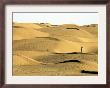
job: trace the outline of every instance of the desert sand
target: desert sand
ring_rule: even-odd
[[[97,24],[93,24],[80,26],[73,24],[68,24],[56,25],[48,23],[13,23],[13,75],[20,76],[86,76],[90,75],[91,76],[98,75],[98,26]]]

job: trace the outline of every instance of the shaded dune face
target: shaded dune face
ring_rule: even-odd
[[[21,40],[17,40],[13,41],[13,50],[17,50],[30,51],[45,51],[52,52],[55,47],[58,43],[58,41],[54,39],[47,37],[49,38],[45,37],[47,38],[43,37],[40,37],[42,38],[27,39]]]

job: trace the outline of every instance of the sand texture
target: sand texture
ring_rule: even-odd
[[[86,25],[80,26],[73,24],[51,25],[53,24],[47,23],[42,24],[38,23],[13,23],[13,75],[18,76],[89,76],[87,75],[91,76],[98,75],[98,25],[96,24]]]

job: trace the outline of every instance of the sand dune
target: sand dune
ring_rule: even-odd
[[[23,55],[33,59],[40,56],[47,56],[51,54],[52,53],[48,52],[43,51],[45,52],[41,51],[28,51],[16,50],[18,51],[14,51],[13,54],[16,55]]]
[[[50,34],[46,33],[36,30],[37,29],[42,28],[39,26],[34,24],[26,23],[21,24],[23,23],[16,23],[18,24],[14,24],[13,31],[13,37],[14,35],[13,40],[20,40],[25,39],[29,39],[37,37],[48,37],[49,35]]]
[[[81,75],[80,72],[82,70],[93,70],[97,71],[97,58],[96,56],[98,52],[98,26],[96,25],[90,25],[80,26],[72,24],[54,25],[52,25],[48,23],[14,23],[13,26],[13,66],[34,66],[38,66],[38,69],[42,72],[35,73],[38,74],[43,75],[45,71],[46,72],[48,73],[45,74],[51,74],[51,73],[47,72],[47,69],[51,72],[52,72],[52,70],[56,71],[54,72],[52,74],[57,75],[56,70],[59,73],[57,74],[62,74],[70,75],[70,73],[76,75]],[[64,64],[59,64],[55,65],[55,62],[60,61],[62,61],[66,59],[75,59],[77,55],[79,55],[77,59],[78,61],[79,59],[81,63],[77,63],[75,62],[74,64],[70,63],[67,64],[69,68],[67,69],[66,63]],[[77,52],[81,52],[81,47],[83,47],[83,49],[82,50],[86,57],[82,59],[83,55],[77,54],[69,54],[67,53]],[[57,69],[60,65],[64,69]],[[43,64],[47,65],[47,67],[46,69],[44,65],[41,64]],[[67,71],[65,73],[65,69],[69,70]],[[87,54],[93,54],[91,55],[85,55]],[[53,68],[52,69],[50,65],[52,65]],[[72,66],[74,69],[74,70],[70,67]],[[62,72],[60,73],[60,71],[58,70],[62,70]],[[37,70],[35,69],[33,70],[37,71],[39,70]],[[75,67],[76,65],[76,69]]]
[[[13,27],[16,28],[30,28],[33,29],[31,28],[37,29],[42,28],[42,27],[33,23],[13,23]]]
[[[41,64],[41,62],[39,62],[28,57],[21,54],[17,54],[13,55],[14,60],[13,58],[13,65],[34,65]]]
[[[97,63],[89,61],[85,60],[87,61],[83,61],[85,65],[83,65],[82,64],[81,69],[88,71],[98,71],[98,67]]]
[[[97,51],[97,42],[74,42],[65,40],[61,40],[63,41],[60,41],[58,45],[57,46],[57,47],[54,51],[58,53],[67,53],[70,52],[68,53],[73,52],[81,52],[81,47],[83,47],[83,53],[96,53]]]
[[[59,42],[60,41],[56,39],[56,41],[54,38],[48,37],[38,37],[40,38],[36,37],[38,38],[29,39],[17,40],[13,41],[13,50],[17,50],[30,51],[45,51],[52,52],[55,48],[56,46]]]
[[[33,29],[25,28],[27,29],[23,28],[14,28],[13,31],[13,37],[14,35],[13,40],[20,40],[25,39],[29,39],[37,37],[48,37],[50,35],[47,33],[41,32]]]
[[[97,42],[74,42],[66,40],[52,40],[48,38],[33,38],[35,39],[30,39],[15,41],[12,42],[14,43],[13,48],[15,50],[21,50],[26,51],[24,50],[31,51],[43,51],[54,52],[58,53],[61,52],[59,53],[74,52],[81,52],[81,47],[83,47],[83,53],[93,53],[97,52]]]
[[[93,29],[93,27],[89,27],[83,26],[79,27],[78,25],[68,24],[60,25],[56,27],[51,27],[43,28],[42,29],[40,25],[49,25],[47,24],[40,24],[24,23],[16,23],[14,24],[13,35],[13,40],[16,40],[12,42],[15,44],[13,46],[14,50],[28,50],[43,51],[41,50],[46,51],[59,53],[74,52],[79,52],[81,51],[81,47],[83,47],[83,52],[86,53],[93,53],[97,52],[97,40],[98,40],[96,36],[95,35],[97,34],[97,30],[95,34],[94,36],[94,33],[91,33],[91,30],[95,30],[97,29]],[[71,27],[75,28],[79,28],[79,30],[71,29],[65,29],[68,28],[73,28]],[[18,28],[16,27],[19,26]],[[86,28],[88,29],[83,29]],[[37,30],[38,29],[40,30]]]
[[[86,31],[92,34],[97,38],[98,36],[98,25],[87,25],[83,26],[80,26],[81,29]]]
[[[87,41],[89,42],[93,42],[97,41],[97,38],[92,34],[84,30],[80,30],[68,29],[63,28],[61,29],[58,27],[55,28],[51,27],[49,28],[44,28],[46,29],[41,28],[40,31],[44,32],[49,33],[51,37],[54,37],[60,39],[58,38],[72,41],[74,42],[77,41],[83,42],[77,39],[80,37],[81,38],[87,38],[91,40],[92,41]]]

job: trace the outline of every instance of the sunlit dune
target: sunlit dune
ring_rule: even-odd
[[[51,27],[53,28],[50,27],[48,28],[44,28],[46,29],[41,28],[40,31],[47,33],[49,33],[51,37],[54,37],[59,39],[68,40],[75,42],[75,41],[78,42],[78,41],[83,42],[84,41],[85,42],[97,42],[97,40],[96,36],[93,35],[95,34],[90,33],[85,30],[79,29],[80,30],[70,29],[65,29],[69,27],[61,27],[63,28],[57,27],[55,28]],[[83,41],[81,41],[77,39],[80,38],[80,39],[83,38]],[[84,39],[86,39],[90,40],[88,41]]]
[[[63,41],[60,41],[58,45],[57,46],[57,47],[54,51],[54,52],[61,53],[76,52],[81,52],[81,47],[83,47],[83,53],[96,53],[97,51],[97,42],[89,42],[91,43],[87,42],[74,42],[65,40],[61,40]]]
[[[29,39],[37,37],[48,37],[50,35],[47,33],[41,32],[37,30],[30,28],[14,28],[13,31],[13,37],[14,35],[13,40],[20,40],[25,39]]]
[[[81,29],[86,31],[92,34],[97,38],[98,36],[98,25],[96,24],[94,25],[88,25],[80,26]]]

